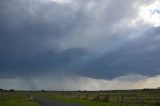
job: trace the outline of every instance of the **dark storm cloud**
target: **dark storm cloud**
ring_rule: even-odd
[[[7,58],[8,54],[4,54],[2,58],[1,56],[1,62],[0,60],[1,66],[1,70],[4,70],[2,71],[1,72],[1,77],[5,77],[6,76],[10,77],[18,75],[22,76],[24,75],[27,77],[31,75],[35,75],[35,76],[48,73],[49,72],[55,72],[60,71],[65,69],[66,73],[69,73],[67,69],[68,65],[73,62],[76,61],[78,61],[85,53],[85,51],[78,49],[73,49],[64,51],[63,52],[58,54],[51,51],[44,52],[43,54],[39,54],[32,56],[28,56],[28,55],[20,57],[16,56],[16,58],[14,57],[15,55],[8,57]],[[11,55],[10,53],[9,55]]]
[[[85,76],[88,76],[96,78],[106,78],[113,79],[111,78],[122,76],[128,74],[140,74],[148,76],[153,76],[159,74],[160,74],[160,69],[159,71],[160,65],[159,67],[160,61],[160,55],[159,57],[160,51],[160,46],[159,48],[160,42],[159,44],[160,36],[160,31],[159,27],[157,28],[152,28],[144,33],[142,34],[145,35],[137,39],[131,40],[130,40],[118,49],[108,54],[104,54],[99,57],[93,57],[87,61],[79,67],[77,68],[80,70],[79,73]]]
[[[61,12],[70,11],[60,7],[60,6],[54,3],[42,3],[35,0],[31,1],[27,1],[23,0],[19,2],[15,0],[7,0],[5,1],[1,1],[1,8],[0,12],[1,16],[0,22],[1,20],[0,35],[1,33],[0,40],[1,44],[0,46],[1,50],[0,54],[0,63],[1,77],[7,76],[11,76],[15,77],[17,75],[21,76],[34,73],[37,73],[37,69],[40,74],[42,70],[44,73],[49,70],[54,70],[65,68],[68,62],[72,61],[73,58],[76,59],[78,55],[82,54],[81,50],[76,48],[66,50],[56,54],[56,39],[66,35],[67,36],[67,30],[72,30],[72,23],[68,23],[72,18],[67,18],[64,13],[58,13]],[[50,15],[49,17],[46,15]],[[68,20],[65,22],[63,21]]]
[[[1,0],[0,3],[0,70],[0,77],[22,77],[34,75],[35,76],[51,73],[70,73],[89,77],[100,78],[114,78],[122,75],[131,74],[129,73],[148,75],[147,76],[159,74],[160,62],[160,49],[159,45],[160,37],[160,32],[159,28],[138,28],[142,30],[128,30],[127,27],[123,30],[115,29],[121,21],[136,17],[136,8],[132,6],[136,1],[130,0],[123,0],[123,2],[115,2],[110,0],[94,1],[90,0],[84,1],[78,0],[68,4],[60,4],[46,0]],[[132,35],[138,36],[138,33],[141,36],[133,39],[129,38]]]

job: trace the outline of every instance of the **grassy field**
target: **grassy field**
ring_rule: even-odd
[[[86,92],[44,92],[36,93],[36,95],[39,95],[52,100],[56,100],[73,103],[81,104],[85,106],[160,106],[159,101],[160,103],[160,94],[159,90],[137,90],[133,91],[129,90],[131,91],[104,91],[90,92],[84,91]]]
[[[145,89],[143,90],[135,90],[109,91],[56,91],[45,91],[27,92],[17,92],[19,91],[13,92],[6,92],[0,93],[0,106],[39,106],[39,105],[33,102],[28,101],[28,98],[25,96],[28,94],[30,95],[41,96],[48,99],[52,100],[56,100],[66,102],[72,103],[81,104],[84,106],[160,106],[160,89],[155,89],[147,90],[149,89]]]
[[[5,93],[7,94],[3,93],[4,94],[0,96],[0,106],[39,106],[39,105],[33,102],[28,101],[28,99],[23,93],[17,92],[13,92],[15,93]]]
[[[65,102],[73,103],[82,104],[84,106],[151,106],[146,104],[142,104],[128,103],[108,103],[96,101],[86,100],[75,99],[71,98],[67,98],[60,96],[57,96],[53,97],[47,97],[54,100],[64,101]]]

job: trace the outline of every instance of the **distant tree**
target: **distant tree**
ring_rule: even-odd
[[[41,90],[41,92],[45,92],[45,90]]]
[[[0,88],[0,91],[4,91],[5,90]]]
[[[15,90],[14,89],[10,89],[9,92],[15,92]]]
[[[151,90],[149,88],[145,88],[141,90],[144,90],[142,91]]]

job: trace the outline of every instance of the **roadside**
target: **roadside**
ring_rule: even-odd
[[[42,105],[40,106],[83,106],[81,105],[75,104],[63,102],[61,101],[50,100],[50,99],[44,97],[34,96],[34,101],[40,104]]]
[[[45,93],[35,93],[35,95],[39,95],[37,96],[45,98],[49,100],[58,101],[62,102],[69,103],[79,104],[85,106],[152,106],[147,104],[143,104],[129,103],[109,103],[97,101],[88,100],[84,99],[69,98],[67,98],[62,96],[52,95]],[[67,106],[69,105],[65,105],[63,106]],[[55,105],[58,106],[60,105]],[[70,104],[69,106],[71,106]]]
[[[9,93],[6,93],[8,94],[0,97],[0,106],[40,106],[40,105],[32,101],[28,101],[28,99],[23,93],[19,92],[13,92]]]

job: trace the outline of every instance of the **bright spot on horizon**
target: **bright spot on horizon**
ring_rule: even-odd
[[[51,0],[51,1],[62,4],[71,3],[73,1],[71,0]]]
[[[155,27],[159,27],[160,25],[160,1],[157,1],[152,4],[148,5],[142,5],[144,6],[140,7],[139,14],[140,19],[146,23],[151,25]]]

